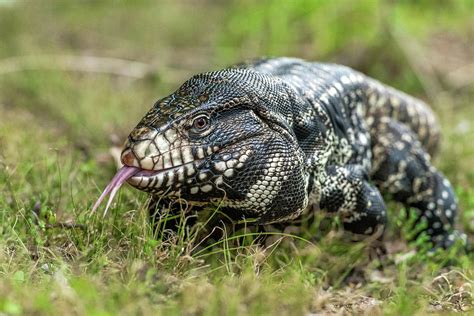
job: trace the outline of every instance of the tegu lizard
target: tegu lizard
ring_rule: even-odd
[[[457,239],[465,238],[453,228],[458,210],[455,194],[449,181],[432,165],[430,156],[435,153],[439,142],[439,128],[432,110],[422,101],[385,85],[345,66],[311,62],[293,58],[271,58],[237,65],[221,70],[195,75],[170,95],[157,101],[129,135],[121,156],[124,166],[105,190],[94,210],[107,193],[114,192],[125,181],[136,188],[161,197],[184,199],[190,203],[220,203],[221,208],[244,218],[253,218],[257,224],[282,222],[289,223],[306,210],[320,209],[340,216],[345,230],[356,234],[371,235],[384,229],[387,222],[387,210],[381,193],[386,193],[407,207],[416,209],[420,220],[427,221],[426,232],[436,246],[448,247]]]

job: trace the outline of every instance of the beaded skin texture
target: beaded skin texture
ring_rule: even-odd
[[[456,239],[465,238],[453,228],[458,208],[451,184],[430,162],[439,142],[439,129],[433,112],[421,101],[385,85],[345,66],[310,62],[293,58],[272,58],[239,64],[225,69],[196,75],[187,81],[174,93],[156,102],[129,136],[122,153],[122,162],[126,165],[154,171],[131,177],[127,182],[140,190],[146,191],[160,198],[183,199],[190,204],[203,205],[219,203],[220,208],[241,218],[253,218],[257,224],[289,223],[303,213],[322,210],[339,215],[345,229],[353,234],[370,235],[383,231],[387,220],[385,204],[381,192],[417,211],[419,218],[427,223],[425,231],[436,245],[448,248]]]

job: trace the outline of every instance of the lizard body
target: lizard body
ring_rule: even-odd
[[[420,219],[427,221],[426,232],[435,244],[446,247],[460,236],[453,227],[458,208],[451,184],[430,162],[439,141],[439,129],[433,112],[421,101],[385,85],[345,66],[310,62],[292,58],[272,58],[236,65],[226,69],[196,75],[187,81],[175,92],[157,102],[131,133],[122,152],[122,163],[144,170],[128,179],[128,183],[137,188],[159,196],[182,199],[197,204],[220,202],[223,208],[243,218],[254,218],[258,224],[289,222],[310,208],[322,209],[341,216],[345,230],[357,234],[372,235],[386,226],[386,208],[381,193],[389,193],[395,200],[418,210]]]

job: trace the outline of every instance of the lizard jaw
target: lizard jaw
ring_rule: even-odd
[[[165,194],[167,190],[174,186],[176,188],[181,186],[186,178],[197,173],[198,168],[197,168],[196,164],[200,164],[201,160],[194,161],[168,168],[156,170],[148,170],[142,169],[127,179],[128,183],[139,190],[150,191],[150,188],[154,193]]]
[[[107,195],[110,194],[104,213],[105,216],[116,194],[122,185],[126,182],[138,189],[142,190],[146,190],[150,188],[155,189],[160,189],[165,183],[167,187],[175,181],[175,177],[179,181],[181,177],[184,177],[184,171],[188,174],[197,172],[194,165],[195,161],[189,163],[169,168],[157,170],[148,170],[133,166],[125,165],[120,169],[118,171],[109,183],[105,188],[100,196],[93,206],[92,212],[96,211]]]

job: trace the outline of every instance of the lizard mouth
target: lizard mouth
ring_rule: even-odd
[[[119,169],[115,175],[105,188],[95,203],[92,208],[92,212],[95,212],[108,194],[109,196],[104,212],[104,216],[106,215],[109,208],[115,196],[122,185],[126,182],[135,187],[141,189],[145,188],[140,185],[144,179],[148,180],[147,183],[149,184],[151,180],[170,172],[173,172],[181,168],[185,167],[194,163],[194,162],[193,162],[169,168],[157,170],[148,170],[137,167],[125,165],[120,169]]]
[[[105,188],[95,203],[92,209],[92,212],[95,212],[100,205],[102,203],[106,196],[110,194],[106,207],[104,211],[104,216],[105,216],[116,194],[122,185],[127,181],[135,177],[152,177],[161,172],[166,170],[147,170],[136,167],[124,165],[115,175]]]

